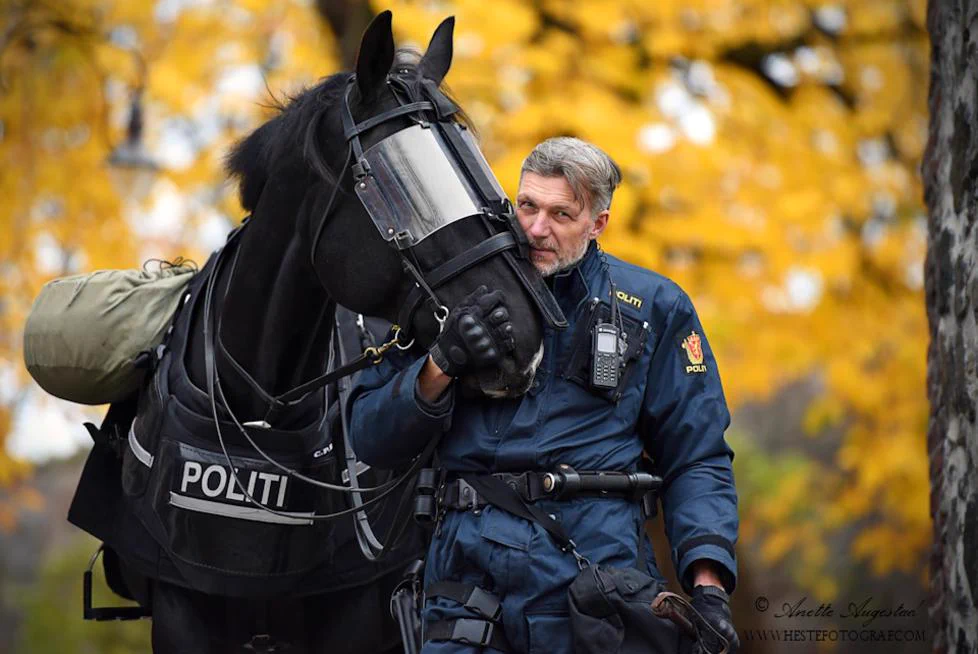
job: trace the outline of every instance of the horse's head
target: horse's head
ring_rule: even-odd
[[[243,171],[241,193],[246,209],[274,186],[274,195],[300,205],[296,227],[304,236],[302,247],[309,247],[312,270],[333,299],[357,312],[382,317],[398,324],[423,347],[431,344],[439,333],[439,317],[481,284],[502,291],[513,318],[515,349],[498,367],[463,382],[491,396],[523,394],[531,382],[542,353],[542,317],[557,325],[564,319],[534,267],[521,253],[525,240],[517,222],[511,219],[509,204],[467,130],[465,117],[439,89],[451,63],[453,18],[439,25],[423,58],[395,51],[390,11],[381,13],[368,27],[361,42],[355,75],[337,74],[293,99],[283,112],[239,145],[229,161],[233,170],[256,158],[270,167],[278,154],[277,173]],[[489,247],[479,245],[500,234]],[[301,140],[288,135],[300,130]]]

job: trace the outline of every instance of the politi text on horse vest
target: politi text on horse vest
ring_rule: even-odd
[[[219,498],[249,504],[248,495],[264,505],[279,508],[285,508],[288,476],[274,473],[235,469],[235,475],[247,491],[247,495],[241,492],[228,468],[218,464],[204,465],[195,461],[185,461],[180,484],[180,493],[200,494],[209,498]]]

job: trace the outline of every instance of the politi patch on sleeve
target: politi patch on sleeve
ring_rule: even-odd
[[[701,338],[695,331],[691,331],[691,333],[682,340],[681,347],[685,352],[690,364],[684,367],[687,374],[700,373],[705,373],[708,367],[703,363],[704,357]]]

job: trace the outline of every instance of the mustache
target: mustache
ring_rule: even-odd
[[[540,241],[534,240],[530,240],[529,244],[532,248],[540,250],[557,251],[557,245],[554,241],[546,240]]]

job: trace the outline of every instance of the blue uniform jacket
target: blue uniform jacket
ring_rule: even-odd
[[[563,462],[579,470],[636,471],[644,448],[664,482],[660,497],[673,563],[686,591],[692,590],[686,574],[690,563],[700,558],[717,561],[725,570],[724,583],[731,592],[736,582],[735,544],[738,530],[737,500],[731,463],[734,454],[723,437],[730,420],[716,363],[689,297],[675,283],[658,274],[603,254],[593,242],[578,266],[554,277],[552,289],[571,325],[564,331],[545,331],[544,354],[533,385],[524,397],[510,400],[467,397],[451,388],[436,406],[428,405],[416,396],[416,379],[427,357],[423,351],[399,353],[360,375],[352,394],[351,439],[358,458],[369,465],[396,469],[421,450],[436,433],[444,432],[439,449],[440,464],[450,471],[486,472],[548,470]],[[630,332],[626,374],[619,393],[596,394],[579,381],[588,372],[591,337],[584,322],[597,312],[607,312],[610,299],[609,278],[614,280],[626,332]],[[625,527],[625,523],[593,525],[600,531]]]

